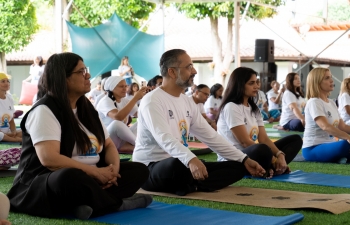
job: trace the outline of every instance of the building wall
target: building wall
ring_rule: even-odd
[[[7,73],[12,76],[11,81],[10,91],[14,98],[15,104],[17,104],[21,93],[22,85],[22,81],[28,77],[29,76],[29,72],[30,66],[25,65],[25,66],[18,65],[14,65],[12,66],[7,66]]]

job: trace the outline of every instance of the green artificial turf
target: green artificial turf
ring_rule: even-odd
[[[312,224],[316,225],[323,224],[327,225],[340,224],[350,224],[350,212],[343,213],[339,215],[334,215],[330,213],[319,210],[306,209],[302,210],[300,209],[294,210],[267,208],[251,206],[247,206],[234,204],[195,200],[180,199],[154,196],[154,200],[171,204],[183,204],[195,206],[239,212],[263,215],[278,216],[289,215],[295,213],[301,213],[305,216],[301,222],[297,223],[301,225]],[[342,188],[321,186],[300,184],[262,180],[244,179],[232,185],[256,188],[276,189],[327,194],[341,194],[343,193],[350,194],[350,188]],[[325,163],[297,162],[293,162],[289,164],[292,171],[297,170],[302,170],[306,172],[315,172],[333,174],[350,175],[349,165],[345,165]],[[74,220],[60,219],[49,219],[29,216],[24,214],[10,213],[9,220],[14,224],[31,224],[36,225],[40,224],[45,225],[58,224],[56,225],[65,224],[75,225],[90,224],[102,224],[100,223]],[[0,192],[7,193],[11,186],[13,181],[13,177],[9,177],[5,178],[0,178]],[[210,154],[198,156],[199,158],[208,161],[216,161],[216,154],[210,152]],[[11,145],[0,145],[0,149],[15,147]],[[121,155],[121,158],[130,158],[130,155]]]

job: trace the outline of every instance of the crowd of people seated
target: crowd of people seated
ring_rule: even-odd
[[[350,78],[344,79],[338,99],[339,107],[328,96],[334,88],[332,75],[329,69],[313,68],[308,75],[306,85],[306,95],[302,92],[300,76],[296,73],[286,74],[286,84],[281,87],[275,80],[271,84],[272,89],[266,94],[260,90],[260,82],[257,71],[246,67],[238,67],[231,74],[226,88],[217,83],[210,87],[204,84],[195,85],[193,80],[197,72],[189,55],[183,49],[173,49],[164,53],[159,61],[160,74],[149,80],[147,86],[133,82],[133,72],[126,56],[122,60],[118,75],[105,78],[91,91],[90,75],[82,58],[74,53],[54,54],[49,58],[38,83],[37,101],[21,120],[21,129],[17,130],[13,120],[14,108],[12,97],[8,95],[10,76],[0,72],[1,141],[22,142],[22,148],[18,157],[19,164],[13,185],[7,195],[9,199],[12,211],[45,217],[56,217],[66,214],[83,219],[131,209],[146,207],[152,202],[152,196],[144,194],[135,194],[140,187],[147,191],[167,192],[182,196],[196,191],[209,192],[223,188],[240,180],[247,175],[269,178],[291,172],[288,165],[301,150],[306,161],[346,163],[350,157]],[[189,148],[188,137],[190,133],[206,145],[217,154],[217,162],[203,162]],[[267,123],[279,122],[278,130],[303,132],[303,140],[299,134],[291,134],[272,143],[263,125]],[[119,153],[132,154],[132,162],[121,162]],[[0,166],[7,170],[12,164]]]

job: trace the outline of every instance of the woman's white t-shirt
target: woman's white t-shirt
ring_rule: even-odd
[[[32,139],[33,145],[40,142],[45,141],[50,141],[52,140],[61,142],[61,126],[59,122],[50,109],[45,105],[40,105],[31,111],[28,116],[26,121],[25,126]],[[76,143],[74,146],[71,158],[79,162],[89,165],[96,166],[96,164],[100,159],[99,153],[103,150],[103,145],[99,144],[95,135],[93,134],[79,122],[81,126],[91,141],[92,147],[88,152],[83,155],[78,153]],[[101,122],[103,129],[106,140],[109,136],[109,135],[105,127]],[[72,110],[78,120],[77,109]]]
[[[267,93],[268,99],[268,105],[269,103],[268,109],[269,111],[274,109],[278,109],[282,108],[280,106],[280,104],[277,104],[271,101],[271,98],[277,98],[278,94],[276,94],[273,90]]]
[[[0,112],[1,120],[0,131],[3,133],[9,133],[10,131],[10,127],[9,122],[13,119],[14,111],[14,103],[11,95],[7,93],[5,96],[7,98],[3,99],[0,99]],[[3,137],[3,135],[0,135],[0,137],[2,136],[1,140]]]
[[[350,116],[347,112],[345,108],[345,106],[349,105],[350,107],[350,95],[347,93],[342,93],[342,95],[338,97],[338,102],[339,106],[338,110],[340,114],[341,117],[345,123],[350,122]]]
[[[111,118],[108,115],[108,114],[111,110],[116,109],[120,110],[126,106],[129,102],[129,100],[125,98],[122,98],[120,103],[117,102],[108,97],[108,95],[105,95],[98,103],[96,106],[96,110],[98,111],[99,115],[100,118],[106,127],[109,127],[107,126],[115,120]],[[139,107],[135,104],[129,114],[131,116],[132,116],[137,112],[138,108]]]
[[[212,94],[207,100],[204,105],[205,111],[207,114],[210,113],[210,108],[213,108],[214,110],[218,110],[221,104],[222,100],[221,98],[215,98]]]
[[[263,106],[266,101],[267,101],[265,93],[263,91],[259,90],[258,92],[258,96],[254,97],[254,102],[255,100],[257,107],[258,105],[259,110],[263,110]]]
[[[123,65],[119,66],[118,70],[119,74],[123,73],[131,68],[131,67],[126,65]],[[129,78],[133,77],[132,76],[131,72],[129,71],[130,72],[126,72],[123,77],[124,79]]]
[[[243,150],[244,148],[232,133],[231,128],[239,126],[244,125],[248,134],[250,139],[254,141],[258,140],[259,130],[259,126],[264,126],[263,120],[260,112],[259,111],[251,113],[251,107],[248,107],[241,104],[238,105],[234,103],[228,102],[220,113],[217,125],[217,132],[227,140],[238,149]],[[225,159],[218,157],[218,161],[222,161]]]
[[[44,71],[45,66],[43,64],[42,66],[36,65],[31,65],[30,68],[30,72],[29,72],[32,77],[31,78],[31,83],[34,84],[38,84],[38,82]]]
[[[286,90],[283,95],[282,100],[282,113],[280,119],[280,125],[284,126],[286,124],[291,120],[294,119],[298,119],[296,115],[294,113],[289,107],[290,104],[292,103],[296,103],[297,106],[301,113],[304,114],[304,111],[306,103],[304,98],[300,96],[298,99],[291,91],[287,90]]]
[[[316,118],[320,116],[324,116],[327,119],[328,123],[337,128],[339,124],[340,117],[339,113],[335,104],[332,100],[328,99],[328,103],[318,98],[312,98],[308,100],[305,109],[305,129],[303,139],[303,144],[302,148],[306,148],[324,143],[335,142],[336,140],[333,136],[324,131],[319,127],[315,121],[315,117]]]

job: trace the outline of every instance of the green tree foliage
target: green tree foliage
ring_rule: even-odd
[[[154,10],[156,5],[153,3],[147,2],[140,0],[96,0],[92,1],[88,0],[75,0],[74,3],[77,7],[90,23],[94,26],[101,24],[105,20],[111,17],[114,12],[126,22],[132,26],[139,28],[144,20],[148,19],[150,13]],[[78,26],[85,27],[89,27],[85,20],[81,16],[74,7],[70,16],[70,21]]]
[[[333,1],[329,2],[328,9],[328,20],[331,21],[350,21],[350,2],[347,0],[335,0],[337,1]],[[319,16],[323,16],[323,12],[321,11],[317,13],[318,15]]]
[[[38,28],[37,21],[35,13],[35,9],[32,4],[30,0],[0,0],[0,53],[6,53],[10,52],[14,50],[18,50],[22,47],[26,46],[31,40],[31,36],[36,32]]]
[[[209,17],[210,18],[217,18],[224,17],[230,19],[234,19],[234,2],[212,2],[208,3],[187,3],[181,5],[180,10],[185,13],[187,17],[199,20]],[[249,18],[249,14],[253,15],[259,19],[267,18],[271,17],[277,13],[273,8],[270,8],[253,4],[250,4],[247,15]],[[256,2],[273,6],[279,6],[283,4],[283,0],[261,0]],[[243,9],[247,4],[247,2],[240,2]],[[241,9],[241,14],[244,11]]]

